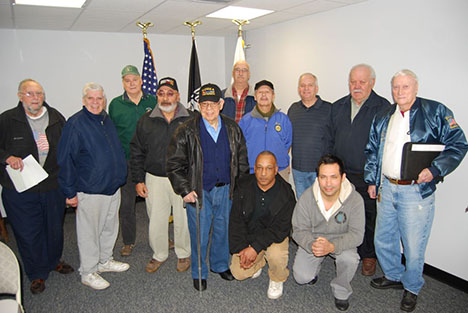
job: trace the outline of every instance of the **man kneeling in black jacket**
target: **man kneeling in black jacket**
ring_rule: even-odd
[[[283,290],[283,284],[289,276],[289,271],[287,267],[288,261],[289,234],[291,229],[291,220],[296,201],[291,186],[278,174],[278,168],[275,155],[269,151],[263,151],[258,156],[255,163],[254,174],[245,177],[240,180],[234,192],[233,203],[230,215],[229,234],[230,251],[233,255],[230,267],[233,276],[239,280],[259,277],[264,266],[268,261],[270,282],[267,294],[270,299],[276,299],[282,296]]]

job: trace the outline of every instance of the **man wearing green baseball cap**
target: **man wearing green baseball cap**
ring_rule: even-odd
[[[138,69],[132,65],[127,65],[122,69],[121,74],[124,93],[111,101],[109,107],[109,115],[118,131],[118,135],[124,149],[127,161],[128,162],[130,158],[129,145],[135,131],[137,122],[144,113],[152,110],[155,106],[157,102],[155,96],[142,92],[142,80]],[[135,243],[136,233],[136,225],[135,206],[136,194],[135,185],[132,181],[131,176],[129,171],[127,178],[127,182],[121,189],[120,222],[124,246],[122,248],[120,252],[122,256],[130,256]]]

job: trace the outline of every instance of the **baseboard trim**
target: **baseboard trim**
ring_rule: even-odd
[[[424,267],[424,274],[433,278],[448,285],[460,290],[466,293],[468,293],[468,281],[453,275],[442,270],[427,264],[425,264]]]

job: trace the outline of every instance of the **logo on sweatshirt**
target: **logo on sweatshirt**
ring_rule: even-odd
[[[343,212],[339,212],[339,213],[335,215],[335,219],[338,224],[342,224],[346,222],[347,218],[346,214]]]

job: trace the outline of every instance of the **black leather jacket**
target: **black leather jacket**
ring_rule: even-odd
[[[200,207],[202,207],[203,174],[203,155],[200,140],[200,129],[201,115],[197,115],[180,125],[172,137],[167,151],[166,172],[175,193],[184,197],[194,190],[198,196]],[[231,119],[221,114],[221,118],[226,128],[231,152],[231,173],[230,196],[231,199],[236,182],[238,178],[249,174],[249,165],[247,157],[247,151],[245,139],[239,126]]]

